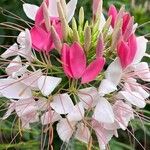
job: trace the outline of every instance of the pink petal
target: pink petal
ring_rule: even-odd
[[[116,19],[118,13],[116,7],[113,5],[112,5],[109,7],[108,16],[112,16],[112,19],[111,24],[114,29],[114,27]]]
[[[70,66],[70,52],[69,54],[70,50],[70,47],[66,44],[64,44],[61,52],[62,57],[61,58],[63,64],[61,65],[63,65],[63,69],[66,75],[70,77],[73,77],[72,72]]]
[[[80,78],[85,70],[86,66],[86,57],[84,52],[81,46],[76,42],[72,44],[70,50],[70,67],[72,71],[73,77],[77,79]]]
[[[33,48],[34,48],[38,51],[42,51],[43,50],[47,52],[51,50],[53,47],[53,43],[50,33],[48,33],[41,28],[37,26],[34,26],[30,31],[31,35]]]
[[[130,63],[132,63],[135,57],[137,50],[137,42],[136,37],[133,33],[129,38],[128,42],[130,50],[130,54],[129,57]]]
[[[43,4],[41,4],[40,8],[39,8],[35,17],[35,23],[36,25],[40,25],[44,18],[43,11]],[[49,0],[44,0],[43,3],[44,1],[47,5],[48,7],[49,3]]]
[[[125,69],[130,63],[130,61],[128,57],[130,53],[130,50],[127,44],[128,43],[126,43],[123,41],[121,41],[119,45],[117,50],[119,58],[120,58],[120,61],[123,69]]]
[[[122,29],[123,35],[125,31],[129,22],[131,17],[129,13],[126,13],[123,17],[123,22]]]
[[[102,56],[101,58],[98,58],[91,63],[86,69],[82,77],[82,79],[81,83],[87,83],[94,80],[102,70],[104,66],[105,62],[105,60]]]

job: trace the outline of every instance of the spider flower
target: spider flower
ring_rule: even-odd
[[[84,8],[79,9],[79,23],[73,18],[77,3],[77,0],[71,0],[66,4],[65,0],[44,0],[39,7],[33,4],[23,4],[23,9],[29,19],[35,22],[29,29],[21,30],[15,42],[12,46],[6,47],[6,51],[1,56],[4,63],[3,67],[6,75],[0,77],[0,97],[5,97],[8,108],[2,119],[7,119],[11,114],[15,112],[19,119],[19,126],[24,129],[30,129],[34,128],[32,124],[40,123],[44,129],[44,133],[49,132],[49,145],[52,149],[53,138],[52,134],[57,134],[63,142],[69,144],[74,138],[90,146],[95,143],[91,140],[97,138],[100,149],[105,150],[109,142],[113,136],[118,137],[118,129],[127,130],[129,123],[135,116],[136,108],[144,108],[147,102],[149,95],[149,89],[145,83],[150,83],[150,72],[148,63],[142,61],[142,57],[149,56],[146,51],[148,41],[143,36],[139,37],[135,36],[136,28],[134,24],[134,19],[129,13],[125,11],[123,6],[118,12],[114,5],[109,6],[108,19],[104,17],[102,9],[103,4],[103,0],[93,0],[93,16],[90,24],[85,19]],[[72,26],[69,24],[72,18]],[[53,126],[57,129],[53,131]]]

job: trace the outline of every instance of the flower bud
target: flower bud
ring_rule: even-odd
[[[109,50],[114,50],[116,47],[119,41],[122,34],[122,19],[120,19],[117,23],[117,24],[114,29],[112,36],[112,40],[111,49]]]
[[[80,42],[80,39],[78,31],[73,29],[73,41]]]
[[[60,1],[57,1],[57,6],[59,17],[61,21],[62,25],[62,29],[63,35],[64,40],[67,40],[68,34],[68,24],[64,14],[63,9],[61,5]]]
[[[60,0],[60,1],[63,11],[65,17],[67,20],[67,9],[66,0]]]
[[[85,30],[84,37],[84,46],[85,52],[88,52],[90,48],[91,44],[91,29],[88,25]]]
[[[125,42],[126,41],[127,41],[130,35],[132,34],[133,30],[134,21],[134,17],[131,17],[125,31],[123,37]]]
[[[97,45],[96,50],[96,57],[99,58],[103,56],[104,46],[104,42],[102,34],[100,34]]]
[[[81,7],[79,13],[79,24],[82,28],[83,27],[84,21],[84,11],[83,7]]]
[[[43,3],[43,17],[44,15],[45,24],[47,31],[50,31],[51,25],[48,11],[47,5],[44,1]]]
[[[104,40],[107,35],[108,31],[109,31],[112,19],[112,16],[110,16],[107,20],[104,26],[102,31],[103,35]]]
[[[62,48],[62,43],[59,36],[56,31],[54,27],[52,25],[51,29],[51,33],[55,47],[58,51],[60,54],[60,52]]]
[[[77,30],[77,24],[75,18],[73,16],[72,23],[72,28],[73,30]]]

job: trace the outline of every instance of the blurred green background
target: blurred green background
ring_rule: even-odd
[[[13,127],[12,125],[13,119],[14,121],[15,115],[7,121],[0,121],[0,150],[6,149],[13,150],[17,149],[20,150],[36,150],[40,149],[41,137],[41,125],[36,125],[32,130],[24,132],[23,137],[21,133],[17,134],[18,132],[18,122],[13,123]],[[145,148],[145,150],[150,150],[150,122],[141,121],[138,117],[135,121],[132,121],[130,126],[128,130],[134,134],[135,138],[128,132],[119,131],[120,139],[113,138],[110,144],[110,150],[141,150],[143,149],[137,141],[138,140]],[[148,40],[150,40],[150,1],[148,0],[109,0],[104,0],[104,13],[107,17],[107,11],[109,6],[114,3],[119,9],[121,5],[125,4],[127,10],[131,11],[131,14],[135,16],[135,21],[141,26],[137,30],[136,35],[145,35]],[[19,16],[24,19],[29,21],[25,15],[22,8],[22,0],[0,0],[0,7],[9,11]],[[58,150],[62,148],[62,150],[68,149],[73,150],[87,150],[86,146],[79,142],[74,140],[68,145],[63,144],[59,139],[56,134],[54,137],[54,150]],[[2,36],[7,35],[11,36],[18,35],[18,32],[12,30],[4,29],[0,24],[0,55],[3,50],[3,46],[8,47],[6,46],[12,45],[16,38],[4,37]],[[90,0],[79,0],[77,9],[75,14],[78,14],[78,11],[81,6],[85,7],[86,18],[89,19],[92,13],[91,9],[92,1]],[[5,22],[12,22],[20,25],[27,26],[23,23],[10,17],[10,14],[0,9],[0,23]],[[25,2],[32,3],[39,5],[43,0],[24,0]],[[143,112],[147,117],[150,117],[150,106],[148,105]],[[0,99],[0,106],[5,102],[5,99]],[[46,137],[45,142],[46,140],[44,149],[47,149],[47,144],[48,140]],[[0,118],[4,112],[0,110]],[[93,147],[93,150],[99,149],[97,147]],[[147,52],[150,53],[149,46]],[[144,60],[150,62],[147,58]],[[43,136],[47,137],[46,134]],[[14,139],[15,135],[17,137]],[[1,107],[1,109],[3,108],[5,107]]]

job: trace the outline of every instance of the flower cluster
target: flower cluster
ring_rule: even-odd
[[[117,129],[126,130],[131,119],[134,119],[136,108],[144,108],[146,104],[146,100],[149,96],[149,89],[144,84],[144,82],[150,82],[150,73],[148,64],[145,62],[141,62],[142,58],[146,55],[147,40],[143,36],[137,37],[135,33],[137,26],[134,22],[134,18],[123,7],[118,11],[113,5],[109,8],[107,20],[102,13],[102,0],[93,0],[93,18],[89,21],[85,21],[83,8],[80,9],[78,21],[73,17],[77,4],[77,0],[71,0],[66,4],[65,0],[44,0],[40,7],[32,4],[23,3],[23,9],[28,18],[34,21],[34,24],[29,24],[31,28],[23,30],[18,36],[16,42],[1,55],[4,60],[11,59],[10,63],[5,69],[7,77],[0,79],[0,96],[8,98],[8,109],[2,119],[6,119],[15,111],[21,122],[22,128],[26,129],[30,129],[32,123],[39,122],[44,126],[48,125],[52,125],[57,121],[56,130],[61,140],[68,143],[72,137],[88,144],[92,142],[92,134],[96,134],[100,149],[106,149],[108,143],[114,135],[118,137]]]

